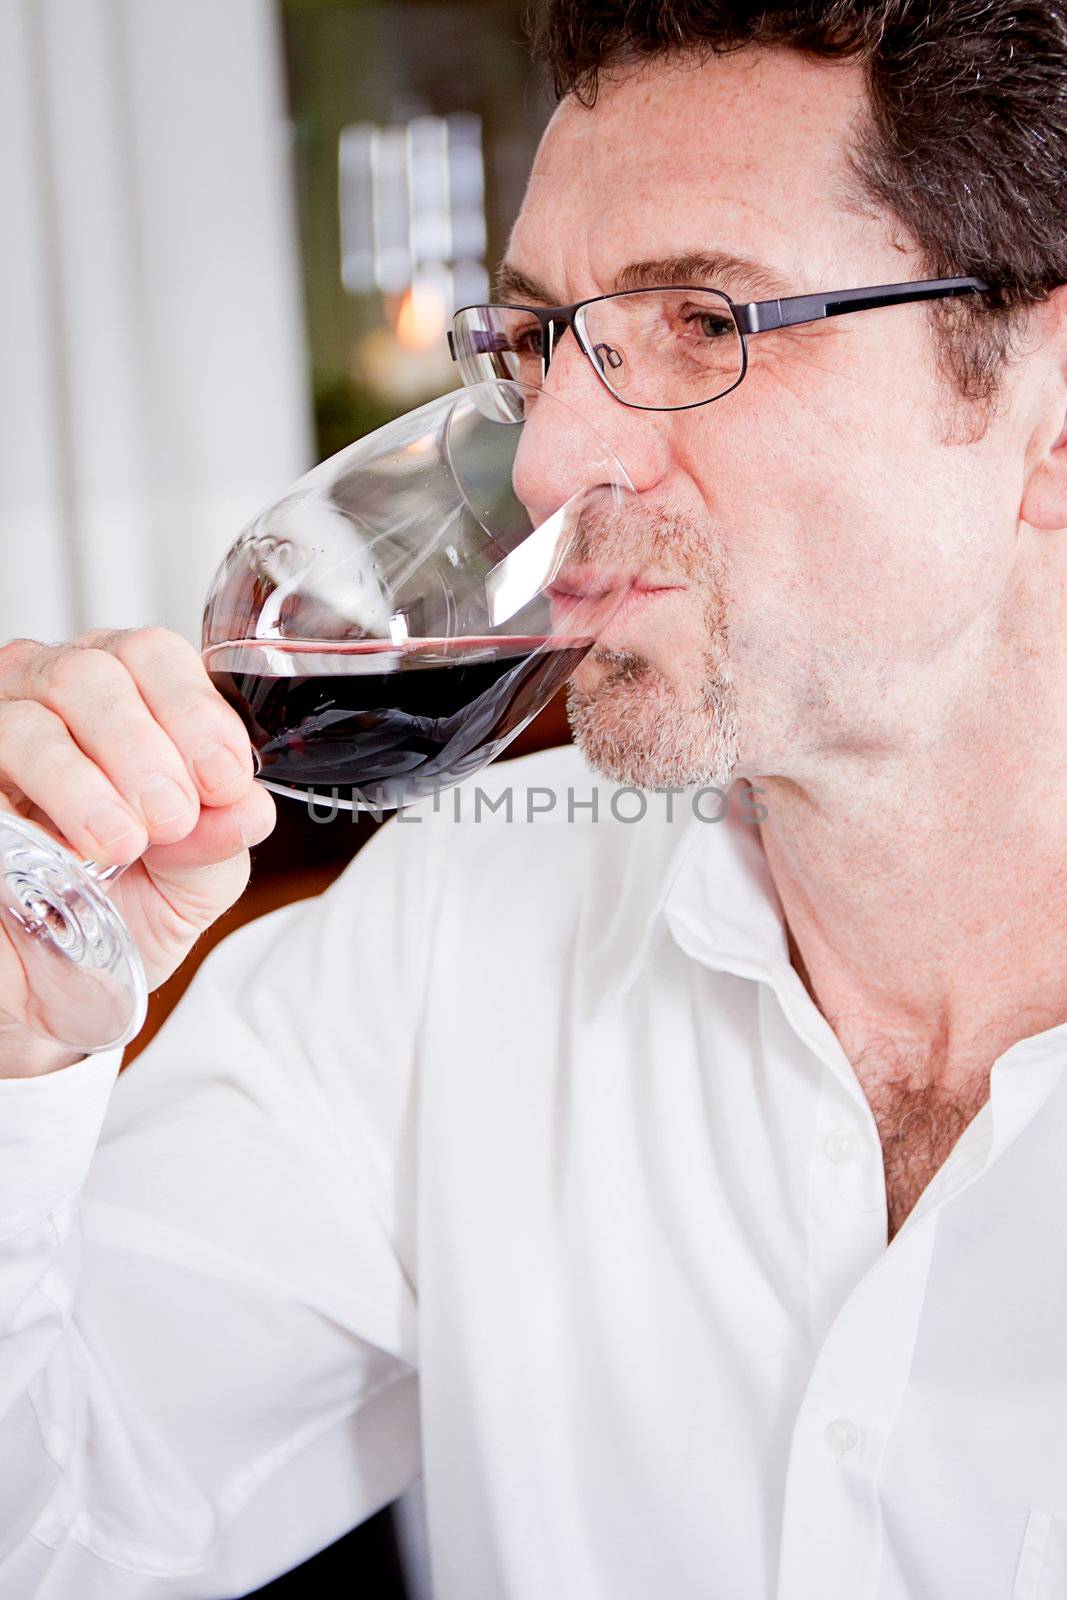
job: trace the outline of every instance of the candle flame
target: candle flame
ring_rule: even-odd
[[[408,289],[401,300],[396,319],[396,336],[399,343],[407,349],[416,350],[428,349],[443,337],[447,318],[447,309],[442,295],[433,285],[415,284]]]

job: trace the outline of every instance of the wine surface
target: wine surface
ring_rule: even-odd
[[[590,649],[593,641],[511,637],[445,640],[347,641],[333,645],[317,641],[252,641],[220,647],[205,659],[212,682],[241,716],[261,762],[261,778],[330,799],[336,790],[342,803],[355,796],[376,809],[406,804],[443,788],[486,765],[556,693]]]

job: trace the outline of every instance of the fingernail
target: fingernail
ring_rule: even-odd
[[[102,847],[108,848],[126,836],[139,830],[141,824],[125,810],[114,802],[106,801],[99,804],[86,819],[87,828]]]
[[[219,788],[231,782],[245,770],[245,763],[228,747],[216,741],[203,746],[193,757],[193,765],[198,781],[207,788]]]
[[[190,805],[189,797],[172,778],[158,775],[147,782],[139,795],[139,803],[146,820],[153,825],[159,826],[172,822],[188,812]]]

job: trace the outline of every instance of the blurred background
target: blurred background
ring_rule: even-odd
[[[255,512],[317,460],[456,384],[444,337],[454,307],[483,297],[517,211],[538,139],[552,109],[551,91],[523,48],[523,0],[0,0],[0,448],[0,643],[18,635],[59,642],[96,626],[168,625],[199,645],[202,604],[217,563]],[[147,1028],[126,1056],[131,1061],[162,1023],[208,949],[241,921],[325,888],[375,827],[369,819],[312,825],[301,807],[281,801],[277,831],[256,851],[250,890],[154,999]],[[367,1600],[429,1600],[419,1485],[401,1502],[260,1595],[331,1594],[352,1583]],[[556,703],[509,750],[514,754],[567,737],[561,707]]]
[[[203,596],[223,550],[260,505],[323,456],[455,384],[444,335],[454,307],[484,297],[516,212],[552,99],[523,49],[521,0],[14,0],[0,0],[0,204],[6,224],[0,262],[0,529],[5,540],[0,635],[65,639],[91,626],[165,623],[198,642]]]

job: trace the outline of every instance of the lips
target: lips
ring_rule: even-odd
[[[551,598],[556,600],[601,598],[606,595],[628,590],[633,586],[634,578],[632,572],[607,570],[590,567],[565,566],[556,576],[546,591]]]
[[[631,599],[676,590],[685,586],[659,580],[658,575],[589,567],[564,567],[546,591],[550,598],[560,601],[602,599],[610,595],[625,603]]]

